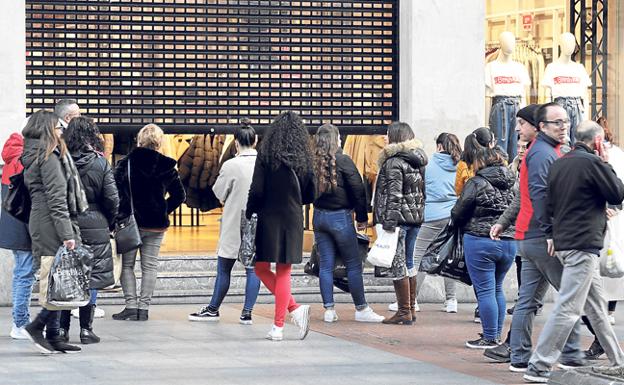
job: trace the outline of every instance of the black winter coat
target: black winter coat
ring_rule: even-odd
[[[128,162],[130,158],[130,174],[135,218],[140,229],[148,230],[163,230],[169,227],[170,222],[168,216],[184,202],[185,198],[184,188],[181,182],[176,169],[176,161],[153,150],[147,148],[137,147],[123,159],[119,161],[115,170],[115,179],[120,197],[119,218],[125,218],[131,214],[130,191],[128,177]],[[168,192],[168,198],[164,198]]]
[[[454,223],[462,228],[463,232],[480,237],[489,237],[490,229],[514,199],[515,193],[514,187],[515,179],[513,172],[503,165],[496,165],[479,170],[474,177],[469,179],[466,183],[459,198],[451,212],[451,216]],[[514,239],[515,227],[510,226],[501,234],[501,238]]]
[[[45,159],[45,145],[39,139],[25,138],[22,160],[24,167],[24,181],[29,191],[32,204],[29,220],[29,230],[32,242],[32,252],[35,257],[48,256],[54,256],[65,240],[73,239],[80,244],[80,234],[75,218],[70,218],[68,203],[68,184],[60,158],[60,150],[56,150]]]
[[[547,234],[547,237],[553,239],[556,250],[581,250],[598,254],[603,246],[607,220],[605,211],[607,204],[620,205],[624,199],[624,184],[617,176],[611,165],[603,161],[587,146],[580,142],[576,142],[574,150],[554,162],[550,169],[548,180],[548,200],[546,209],[548,218],[552,218],[552,233]]]
[[[314,203],[314,207],[327,210],[354,209],[356,214],[356,218],[357,222],[368,222],[366,196],[364,184],[360,175],[352,159],[340,151],[336,155],[336,171],[337,187],[332,191],[328,191],[317,197]]]
[[[275,262],[285,264],[298,264],[302,262],[303,229],[303,214],[302,205],[313,203],[315,193],[314,176],[312,172],[295,178],[295,173],[285,165],[281,165],[277,170],[273,171],[263,164],[259,156],[256,161],[246,209],[246,214],[249,219],[253,213],[257,213],[258,219],[256,234],[256,260],[262,262]]]
[[[78,215],[77,219],[83,243],[89,246],[93,252],[92,269],[90,285],[91,289],[101,289],[114,284],[112,250],[110,242],[110,230],[113,226],[119,207],[119,198],[112,169],[105,158],[92,151],[71,154],[80,176],[89,206],[87,211]]]
[[[392,231],[399,225],[419,226],[424,221],[425,188],[424,177],[425,167],[428,161],[426,153],[422,150],[420,141],[414,139],[409,141],[387,145],[381,153],[378,161],[379,167],[375,190],[374,207],[374,222],[382,225],[385,230]]]

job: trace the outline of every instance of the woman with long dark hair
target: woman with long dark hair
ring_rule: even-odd
[[[421,142],[415,138],[413,131],[408,124],[400,122],[394,122],[389,125],[387,130],[388,144],[381,153],[378,161],[379,167],[379,172],[376,183],[374,201],[374,223],[382,225],[384,231],[393,232],[399,227],[399,242],[396,254],[392,263],[391,273],[398,304],[398,310],[394,316],[383,321],[382,323],[410,325],[415,321],[415,287],[415,280],[409,278],[416,275],[413,258],[415,244],[419,229],[424,217],[425,190],[424,181],[424,171],[428,161]]]
[[[91,268],[90,288],[92,292],[92,302],[78,309],[80,324],[80,339],[82,344],[99,343],[100,339],[93,331],[93,322],[95,310],[95,300],[98,290],[114,284],[112,250],[110,240],[110,232],[113,227],[118,213],[119,203],[119,198],[112,169],[103,154],[104,144],[97,126],[92,119],[82,116],[71,120],[64,132],[63,137],[79,172],[89,206],[88,210],[78,215],[77,220],[80,230],[83,243],[89,246],[93,253]],[[61,314],[61,332],[69,341],[70,311],[64,310]]]
[[[505,315],[505,297],[502,287],[504,279],[514,260],[516,249],[514,238],[514,227],[512,226],[500,234],[500,240],[490,239],[490,229],[513,200],[515,193],[514,189],[515,177],[507,167],[503,155],[494,148],[482,148],[475,152],[472,164],[477,175],[469,179],[451,212],[453,223],[461,229],[463,234],[465,258],[468,271],[473,282],[477,296],[483,331],[482,338],[465,342],[467,347],[477,349],[489,349],[497,347],[500,339]]]
[[[275,296],[275,310],[274,323],[266,338],[277,342],[283,339],[283,330],[286,311],[290,312],[294,322],[300,329],[299,338],[304,339],[307,335],[309,328],[309,305],[298,305],[291,294],[291,265],[302,263],[303,225],[303,213],[302,206],[313,202],[315,193],[312,154],[310,146],[310,137],[299,115],[289,110],[275,118],[263,139],[255,166],[246,209],[246,215],[249,220],[255,212],[258,217],[256,240],[256,259],[255,270],[257,275],[264,284]],[[276,263],[276,273],[271,272],[270,263]]]
[[[24,137],[24,151],[22,157],[24,168],[24,182],[28,189],[32,203],[29,221],[29,230],[32,241],[32,251],[36,261],[34,265],[41,265],[39,302],[43,308],[34,320],[25,327],[25,331],[41,352],[48,354],[58,351],[66,353],[80,352],[80,347],[67,344],[59,332],[60,309],[47,303],[48,278],[54,258],[60,246],[64,245],[68,249],[74,249],[80,241],[80,234],[75,218],[87,208],[87,202],[75,167],[65,144],[60,135],[62,130],[57,117],[52,112],[41,110],[34,113],[30,118],[22,133]],[[45,338],[42,332],[46,329]]]
[[[340,134],[337,126],[326,124],[319,127],[315,136],[314,163],[317,197],[314,203],[314,212],[313,221],[315,241],[319,256],[319,277],[321,294],[325,311],[324,322],[335,322],[338,318],[334,309],[333,286],[333,275],[336,256],[340,255],[346,267],[349,289],[356,309],[355,320],[361,322],[381,322],[385,317],[376,314],[366,303],[362,272],[362,263],[358,251],[357,238],[353,218],[354,209],[359,230],[365,229],[368,219],[364,183],[354,163],[349,156],[342,154],[340,147]]]
[[[218,178],[212,188],[216,196],[224,206],[221,221],[218,249],[217,275],[210,304],[201,308],[198,312],[193,313],[188,316],[189,321],[216,321],[220,320],[219,309],[229,289],[232,269],[236,261],[241,244],[240,228],[241,224],[241,211],[245,209],[247,201],[257,155],[255,148],[256,138],[256,132],[247,119],[243,119],[241,127],[237,127],[234,133],[237,156],[225,162],[219,172]],[[260,282],[254,271],[254,267],[246,267],[245,301],[239,322],[248,325],[252,325],[252,311],[257,298],[260,286]]]
[[[475,174],[473,167],[474,160],[478,151],[484,148],[494,148],[496,145],[496,139],[488,127],[480,127],[475,130],[465,138],[463,151],[460,160],[457,165],[457,169],[455,185],[455,190],[458,197],[460,195],[467,180],[474,176]]]

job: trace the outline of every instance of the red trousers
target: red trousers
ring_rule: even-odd
[[[286,311],[291,312],[298,308],[299,306],[291,294],[291,265],[276,263],[276,274],[271,271],[270,263],[266,262],[256,262],[255,267],[256,274],[262,282],[275,297],[275,309],[274,324],[279,327],[283,327],[286,314]]]

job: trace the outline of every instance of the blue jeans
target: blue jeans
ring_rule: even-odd
[[[218,257],[217,268],[217,275],[212,298],[209,306],[213,309],[218,310],[220,307],[230,287],[231,276],[231,272],[236,260],[222,257]],[[258,295],[260,286],[260,280],[256,275],[253,267],[245,268],[246,272],[245,299],[243,310],[248,311],[252,311]]]
[[[517,121],[516,115],[520,108],[521,97],[511,96],[496,96],[492,98],[492,105],[489,120],[489,126],[492,132],[495,136],[497,140],[497,145],[503,149],[508,155],[509,159],[514,159],[517,154],[517,145],[518,133],[515,129]]]
[[[421,226],[414,226],[400,225],[406,231],[405,246],[406,268],[407,266],[409,276],[416,276],[418,269],[414,269],[414,254],[417,237]]]
[[[34,282],[33,255],[30,251],[13,250],[14,264],[12,286],[12,303],[13,301],[12,315],[14,324],[18,327],[22,327],[29,323],[30,314],[29,310],[31,295]]]
[[[90,300],[89,304],[91,305],[95,305],[97,300],[97,296],[98,290],[96,289],[90,289]]]
[[[504,279],[514,260],[516,252],[516,245],[514,240],[491,240],[490,238],[473,236],[469,234],[464,234],[464,249],[467,268],[476,290],[484,338],[491,340],[500,338],[504,322],[506,307],[506,301],[502,287]]]
[[[550,285],[559,291],[563,270],[563,264],[556,258],[548,255],[546,239],[543,237],[517,241],[519,253],[522,257],[522,268],[521,272],[522,284],[519,289],[519,296],[514,309],[511,327],[510,342],[512,364],[523,363],[528,363],[531,356],[532,346],[531,338],[535,312],[542,303],[544,297]],[[562,353],[562,360],[567,361],[573,361],[583,356],[580,347],[580,322],[577,321],[568,338]]]
[[[368,306],[365,298],[362,271],[362,262],[359,255],[359,250],[351,210],[326,210],[315,208],[313,220],[315,242],[319,256],[319,273],[320,289],[324,307],[329,308],[334,306],[333,289],[333,276],[336,254],[340,255],[346,267],[349,289],[356,309],[361,310]]]

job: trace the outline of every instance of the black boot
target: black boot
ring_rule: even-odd
[[[32,322],[25,326],[25,330],[30,340],[34,343],[38,350],[45,354],[50,354],[57,353],[53,347],[46,339],[43,335],[43,331],[46,325],[48,317],[50,316],[49,311],[45,309],[43,309]]]
[[[115,320],[137,320],[138,316],[138,311],[135,307],[134,309],[125,308],[119,313],[115,314],[111,317]]]
[[[69,333],[71,322],[71,311],[67,310],[63,310],[62,312],[61,310],[60,321],[60,327],[58,335],[62,340],[63,342],[68,343],[69,341]]]
[[[93,318],[94,320],[95,305],[91,304],[79,308],[79,315],[81,331],[80,332],[80,339],[82,344],[91,344],[100,342],[100,338],[93,332],[92,328]]]
[[[137,318],[138,321],[147,321],[148,319],[148,310],[146,309],[138,309],[138,313]]]

